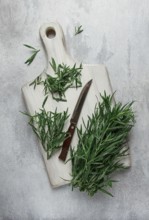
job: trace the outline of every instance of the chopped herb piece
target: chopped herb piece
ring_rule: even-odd
[[[58,66],[53,58],[52,59],[50,63],[55,75],[54,77],[48,74],[46,74],[46,77],[43,81],[39,75],[30,85],[34,85],[34,87],[35,89],[37,85],[41,85],[41,83],[44,87],[45,96],[49,95],[49,93],[51,93],[54,100],[55,99],[57,101],[67,101],[65,95],[66,90],[69,88],[73,88],[73,87],[77,88],[82,86],[81,79],[82,64],[78,67],[77,68],[75,63],[73,67],[68,66],[65,64],[58,64]]]
[[[34,89],[37,87],[35,86],[42,84],[43,80],[42,82],[42,78],[41,75],[37,77],[33,82],[29,84],[29,86],[34,85]]]
[[[78,27],[75,27],[75,35],[77,35],[81,33],[82,31],[83,33],[82,25]]]
[[[42,107],[43,109],[48,98],[48,96],[46,96],[43,102]]]

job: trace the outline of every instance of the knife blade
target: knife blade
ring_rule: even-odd
[[[69,134],[69,135],[65,140],[63,143],[61,152],[59,156],[59,160],[60,159],[63,161],[67,160],[66,159],[70,144],[72,140],[74,134],[75,128],[79,118],[84,102],[88,93],[90,87],[92,83],[92,80],[90,80],[83,88],[80,94],[77,102],[73,112],[72,116],[70,120],[70,125],[68,129],[67,134]]]

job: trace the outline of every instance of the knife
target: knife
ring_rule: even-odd
[[[63,161],[67,160],[66,159],[70,144],[72,140],[74,134],[75,128],[79,118],[83,105],[87,95],[92,82],[92,80],[90,80],[83,88],[81,92],[75,107],[71,118],[70,121],[70,125],[68,129],[67,134],[69,134],[69,135],[65,140],[63,143],[61,152],[59,156],[59,160],[60,159]]]

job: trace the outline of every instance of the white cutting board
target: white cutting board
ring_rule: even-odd
[[[104,90],[108,94],[112,94],[112,91],[108,74],[104,65],[83,65],[82,76],[81,80],[83,84],[81,88],[71,88],[66,91],[66,96],[67,102],[58,102],[52,99],[50,94],[45,106],[46,111],[55,111],[56,106],[59,112],[61,112],[67,109],[70,115],[69,119],[67,121],[64,129],[67,130],[69,125],[69,120],[70,118],[80,93],[84,85],[91,79],[93,79],[93,82],[91,86],[84,104],[77,126],[79,127],[82,122],[82,117],[85,121],[87,119],[87,115],[91,115],[94,109],[94,107],[97,101],[97,97],[99,97],[99,93],[103,94]],[[48,23],[41,26],[40,31],[41,38],[43,41],[47,54],[49,62],[53,57],[57,64],[64,63],[73,67],[74,63],[81,64],[75,61],[74,61],[66,51],[64,35],[61,26],[57,23]],[[40,142],[40,147],[45,163],[47,170],[48,175],[52,186],[57,187],[68,183],[70,182],[63,179],[70,180],[71,178],[71,162],[65,163],[58,158],[61,151],[61,149],[59,150],[48,160]],[[45,97],[42,85],[36,86],[36,89],[28,85],[32,82],[29,82],[22,87],[23,96],[29,113],[33,114],[40,111],[39,110],[42,106],[43,101]],[[75,133],[71,145],[73,147],[77,146],[78,139],[75,131]],[[129,156],[123,160],[126,167],[130,166],[130,157]],[[53,71],[48,61],[48,64],[46,71],[47,73],[53,75]],[[44,77],[44,72],[41,76]],[[67,158],[69,158],[69,152]]]

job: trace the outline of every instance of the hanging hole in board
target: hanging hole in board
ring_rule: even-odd
[[[46,31],[46,36],[50,39],[54,38],[56,35],[56,33],[54,29],[52,28],[48,28]]]

